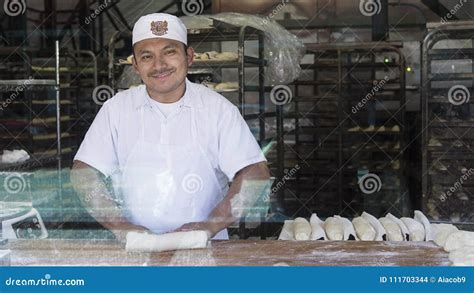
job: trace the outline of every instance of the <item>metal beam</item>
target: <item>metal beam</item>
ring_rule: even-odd
[[[388,39],[389,35],[389,30],[388,7],[388,0],[380,0],[380,11],[372,16],[372,41],[384,41]]]
[[[445,17],[446,15],[450,14],[450,10],[445,7],[439,0],[422,0],[422,3],[439,16],[441,17]],[[459,18],[454,15],[452,15],[451,20],[456,20]]]

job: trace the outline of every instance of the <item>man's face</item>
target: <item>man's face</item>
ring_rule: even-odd
[[[162,95],[171,94],[176,91],[185,86],[184,82],[187,74],[188,67],[192,64],[194,52],[192,48],[188,48],[186,53],[183,43],[173,40],[159,38],[142,40],[134,45],[134,67],[147,87],[148,90],[155,94]]]

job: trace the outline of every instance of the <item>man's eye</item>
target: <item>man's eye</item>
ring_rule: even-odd
[[[145,55],[141,57],[142,58],[140,59],[145,61],[151,59],[151,56],[147,55]]]
[[[167,55],[171,55],[175,53],[177,51],[173,50],[168,50],[164,53]]]

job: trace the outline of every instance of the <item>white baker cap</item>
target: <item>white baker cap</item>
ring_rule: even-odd
[[[140,17],[134,26],[133,30],[132,45],[138,42],[146,39],[159,38],[163,38],[175,40],[183,43],[187,46],[187,29],[183,22],[177,17],[173,15],[164,13],[153,13]]]

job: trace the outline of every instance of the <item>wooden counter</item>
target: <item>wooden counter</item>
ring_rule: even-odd
[[[81,266],[161,266],[174,265],[197,266],[272,266],[277,265],[306,266],[432,266],[449,265],[448,254],[432,242],[373,242],[351,241],[311,241],[245,240],[213,241],[209,249],[173,251],[158,253],[132,253],[126,252],[123,246],[116,242],[95,240],[60,240],[48,239],[46,240],[13,240],[1,248],[12,249],[11,260],[11,266],[60,266],[64,265]]]

